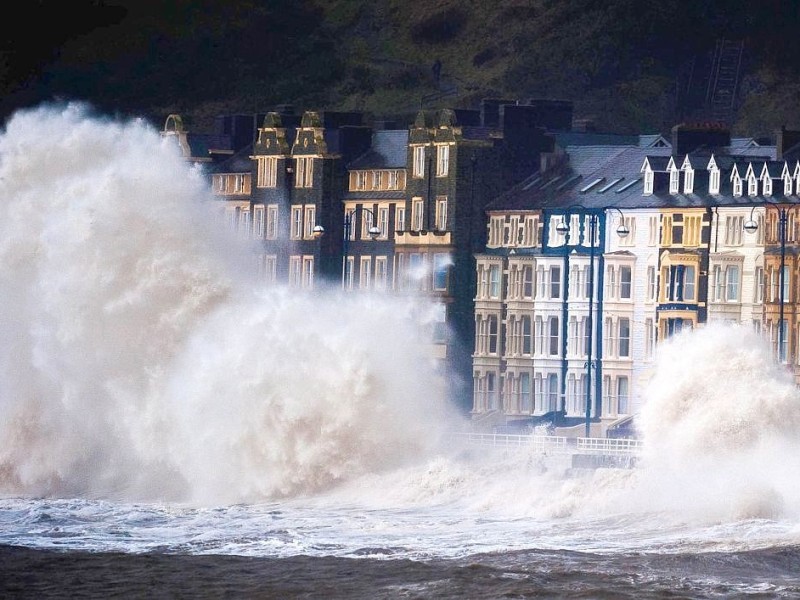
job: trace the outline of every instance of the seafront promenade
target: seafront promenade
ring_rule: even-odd
[[[453,443],[466,449],[477,448],[490,448],[507,451],[516,450],[559,460],[569,467],[575,468],[634,467],[641,454],[642,444],[641,440],[627,439],[572,437],[561,436],[468,432],[452,432],[451,437]]]

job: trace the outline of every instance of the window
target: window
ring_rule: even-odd
[[[652,302],[656,301],[657,287],[656,270],[655,266],[647,266],[647,301]]]
[[[559,317],[549,317],[548,322],[549,335],[548,354],[551,356],[559,356]]]
[[[492,264],[489,269],[489,298],[494,299],[500,299],[500,266],[496,264]]]
[[[548,389],[548,394],[546,410],[549,412],[557,410],[559,394],[558,375],[553,373],[547,375]]]
[[[525,265],[522,270],[523,278],[522,296],[526,299],[532,299],[534,296],[534,271],[532,265]]]
[[[304,256],[302,263],[302,287],[305,289],[313,289],[314,277],[314,256]]]
[[[758,195],[758,182],[755,177],[751,175],[748,179],[748,196],[754,196]]]
[[[498,247],[502,246],[503,240],[504,225],[505,221],[504,217],[491,216],[489,223],[489,240],[488,245],[491,247]]]
[[[405,215],[406,211],[404,206],[397,206],[395,213],[395,231],[405,231]]]
[[[793,194],[792,193],[792,189],[793,187],[792,182],[792,178],[790,177],[785,177],[784,180],[784,195],[788,196]]]
[[[378,218],[378,223],[377,225],[380,230],[379,238],[384,239],[388,239],[389,213],[389,207],[380,207],[377,212]]]
[[[568,329],[568,355],[574,356],[578,354],[579,346],[578,337],[579,339],[578,322],[575,316],[569,318]]]
[[[420,198],[414,198],[412,201],[412,223],[413,221],[412,229],[415,231],[423,231],[424,215],[424,201]]]
[[[649,246],[657,246],[659,238],[659,217],[655,216],[649,218],[648,243]]]
[[[316,224],[316,210],[315,206],[307,205],[304,210],[305,219],[304,220],[304,239],[313,239],[314,233],[314,228]]]
[[[355,174],[354,190],[366,190],[367,175],[366,171],[356,171]]]
[[[672,215],[662,215],[662,225],[661,230],[662,236],[662,240],[661,244],[664,246],[671,246],[673,243],[673,219]]]
[[[239,214],[239,218],[238,231],[240,236],[244,238],[250,238],[250,232],[251,214],[249,210],[240,210]]]
[[[620,279],[619,284],[620,288],[619,295],[620,299],[630,299],[632,291],[632,270],[630,266],[620,266]]]
[[[360,257],[359,280],[359,287],[362,289],[369,289],[371,281],[371,257],[367,256]]]
[[[437,148],[437,164],[436,173],[437,177],[444,177],[448,175],[449,171],[449,145],[439,145]]]
[[[519,392],[519,401],[520,411],[525,414],[530,414],[532,410],[531,381],[530,373],[524,372],[519,374],[518,388]]]
[[[449,254],[443,253],[437,253],[433,255],[433,289],[437,291],[443,291],[447,289],[447,282],[448,268],[450,264],[450,259]]]
[[[234,177],[234,193],[239,194],[244,193],[244,175],[240,174],[236,174]]]
[[[633,217],[625,217],[618,220],[617,226],[622,225],[628,228],[629,233],[624,237],[618,238],[620,246],[634,246],[636,242],[636,219]]]
[[[387,257],[385,256],[379,256],[375,258],[375,288],[381,290],[385,290],[386,288],[388,276]]]
[[[278,223],[278,205],[268,205],[266,212],[266,238],[272,240],[277,239]]]
[[[258,170],[257,175],[257,187],[264,188],[276,188],[277,161],[277,157],[258,157],[257,162],[257,166]]]
[[[725,245],[738,246],[742,244],[742,236],[744,221],[743,216],[726,216]]]
[[[533,347],[533,341],[532,320],[530,315],[524,315],[521,322],[522,328],[522,333],[521,354],[528,356],[532,355]]]
[[[764,271],[763,267],[756,267],[754,277],[754,302],[758,304],[763,303],[764,291]]]
[[[679,188],[680,172],[676,169],[673,168],[670,172],[669,191],[670,194],[676,194],[679,192]]]
[[[437,197],[436,202],[436,229],[439,231],[447,231],[447,206],[448,202],[446,197]]]
[[[644,174],[643,193],[645,195],[652,195],[654,188],[654,171],[647,169]]]
[[[766,177],[763,182],[763,194],[766,196],[771,196],[772,194],[772,182],[771,178],[767,177]]]
[[[361,214],[361,231],[360,238],[363,240],[372,239],[369,230],[375,225],[374,220],[374,213],[371,209],[360,210]]]
[[[263,206],[254,206],[254,236],[259,239],[262,239],[264,236],[265,215],[265,211]]]
[[[313,187],[313,169],[314,161],[313,157],[297,157],[295,160],[296,175],[295,182],[295,188],[309,188]]]
[[[739,284],[740,278],[739,267],[735,265],[729,265],[726,271],[726,300],[729,302],[737,302],[739,299]]]
[[[743,184],[741,178],[737,176],[734,176],[733,181],[733,194],[736,198],[742,195],[743,188]]]
[[[560,266],[551,266],[549,270],[549,279],[550,299],[559,299],[561,296],[561,270]]]
[[[630,321],[628,318],[620,318],[618,322],[618,357],[630,357],[630,336],[631,338]]]
[[[702,220],[702,216],[684,216],[684,227],[683,242],[684,246],[699,246],[701,237],[700,235]]]
[[[447,313],[446,306],[442,303],[436,303],[433,307],[433,311],[432,340],[436,343],[446,343],[448,338],[448,332],[446,319]]]
[[[720,265],[715,265],[712,270],[713,277],[712,280],[714,286],[713,295],[713,299],[716,301],[721,301],[724,296],[724,288],[725,282],[722,273],[722,269]]]
[[[277,280],[277,256],[273,255],[265,255],[263,263],[263,275],[266,282],[273,283]]]
[[[417,178],[422,178],[424,174],[425,149],[424,146],[413,146],[413,153],[412,177]]]
[[[291,239],[301,239],[303,231],[303,205],[293,205],[291,208]]]
[[[651,358],[654,356],[655,340],[655,328],[653,318],[647,318],[645,321],[645,358]]]
[[[537,244],[538,234],[538,220],[534,217],[525,217],[523,228],[523,240],[522,245],[525,247],[535,247]]]
[[[398,190],[398,171],[387,171],[387,190]]]
[[[486,384],[487,406],[488,410],[496,410],[498,407],[498,399],[496,379],[496,373],[492,372],[488,372],[486,375]]]
[[[498,318],[495,314],[488,317],[488,354],[497,354],[498,348]]]
[[[346,261],[343,265],[343,269],[345,269],[345,273],[343,275],[344,284],[344,288],[348,290],[352,290],[354,282],[354,274],[355,260],[353,256],[348,256]]]
[[[382,189],[382,171],[372,171],[372,189],[377,190]]]
[[[617,413],[623,415],[628,414],[629,410],[628,406],[629,404],[629,383],[628,378],[624,376],[617,377]]]
[[[291,256],[289,264],[289,285],[297,288],[301,287],[302,281],[302,257],[298,256]]]
[[[720,170],[715,168],[710,170],[709,183],[709,193],[716,195],[720,193],[720,189],[721,177]]]
[[[684,188],[684,193],[689,194],[693,193],[694,179],[694,170],[690,168],[685,171]]]
[[[678,264],[669,267],[669,276],[668,301],[677,302],[695,300],[695,266]]]

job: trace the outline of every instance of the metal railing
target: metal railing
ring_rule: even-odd
[[[523,447],[541,450],[568,450],[568,438],[560,436],[548,436],[526,435],[494,433],[462,432],[456,432],[452,434],[453,440],[468,444],[493,447]]]
[[[583,454],[621,456],[638,456],[642,448],[641,440],[606,438],[570,438],[562,436],[520,435],[511,434],[467,432],[455,432],[451,434],[454,442],[487,447],[503,448],[522,447],[542,451],[557,452],[571,454]]]

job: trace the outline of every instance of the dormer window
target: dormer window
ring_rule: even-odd
[[[652,195],[654,187],[654,172],[648,168],[644,173],[643,191],[644,195]]]
[[[792,195],[793,188],[792,183],[792,178],[787,176],[783,178],[784,188],[784,195],[788,196]]]
[[[694,185],[694,170],[690,168],[685,170],[684,183],[684,194],[692,194]]]
[[[758,182],[755,176],[751,175],[748,179],[748,196],[754,196],[758,195]]]
[[[715,168],[709,171],[709,194],[720,194],[721,176],[720,170]]]
[[[765,177],[763,183],[763,195],[766,196],[771,196],[772,194],[772,182],[771,178],[767,177]]]
[[[670,194],[675,194],[679,193],[679,172],[676,168],[670,171],[670,175],[669,190]]]
[[[742,196],[743,188],[743,184],[742,179],[738,176],[734,176],[732,181],[733,185],[733,196],[738,197]]]

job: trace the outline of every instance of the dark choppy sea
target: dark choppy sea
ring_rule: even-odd
[[[730,553],[680,554],[627,553],[608,555],[568,551],[519,551],[476,555],[455,559],[420,560],[297,556],[286,558],[269,558],[211,555],[184,555],[157,553],[79,552],[1,546],[0,553],[0,596],[7,598],[331,598],[372,600],[384,598],[637,598],[800,598],[800,548],[794,547]]]

